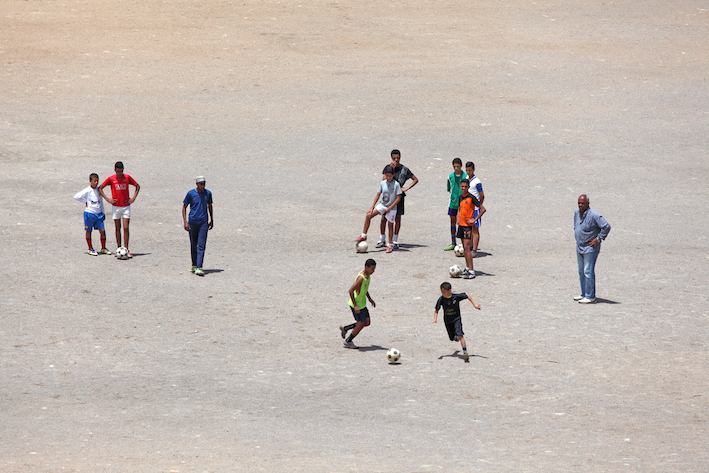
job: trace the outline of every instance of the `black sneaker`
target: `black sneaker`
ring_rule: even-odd
[[[345,330],[344,326],[340,326],[339,328],[341,332],[341,337],[344,339],[346,336],[347,331]]]
[[[473,279],[477,276],[476,275],[474,271],[470,271],[467,269],[466,268],[463,272],[463,278],[466,279]]]

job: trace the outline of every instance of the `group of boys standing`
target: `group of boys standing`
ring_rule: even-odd
[[[462,172],[462,161],[456,157],[453,161],[454,172],[448,178],[447,189],[451,194],[448,212],[451,222],[451,244],[443,250],[454,250],[458,238],[462,239],[467,265],[462,275],[466,280],[475,278],[472,259],[478,252],[480,219],[485,212],[483,204],[484,196],[481,182],[474,174],[474,165],[471,161],[466,164],[466,173]],[[416,176],[406,167],[400,164],[401,154],[396,149],[391,152],[392,162],[383,169],[384,177],[380,183],[372,206],[365,216],[363,232],[355,241],[360,242],[367,240],[367,234],[372,218],[381,215],[380,238],[376,245],[377,249],[387,245],[386,253],[391,253],[394,248],[398,248],[398,236],[404,211],[403,194],[419,182]],[[376,304],[369,294],[370,279],[376,268],[376,262],[371,258],[366,260],[364,269],[357,276],[349,291],[349,306],[356,322],[339,328],[346,348],[358,349],[353,340],[363,328],[370,325],[370,318],[366,300],[375,308]],[[475,303],[471,297],[464,293],[452,293],[451,283],[445,282],[440,286],[441,294],[436,304],[433,323],[437,322],[438,310],[444,308],[444,321],[450,341],[461,342],[464,361],[468,363],[469,359],[462,324],[459,303],[467,298],[478,311],[481,305]],[[387,224],[389,229],[389,240],[385,243],[385,228]],[[410,178],[413,182],[407,187],[403,187]]]
[[[103,200],[109,201],[112,205],[112,217],[114,222],[117,247],[121,247],[123,242],[126,249],[128,258],[134,257],[128,249],[129,245],[129,239],[130,207],[137,197],[141,186],[130,176],[124,173],[124,164],[119,160],[114,166],[115,174],[106,179],[101,185],[98,184],[99,178],[98,174],[92,173],[89,179],[89,186],[75,195],[75,199],[85,204],[84,219],[84,226],[89,255],[96,256],[100,253],[94,249],[91,235],[93,229],[97,229],[100,235],[101,247],[100,254],[113,254],[106,247],[106,236],[104,224],[105,218]],[[107,186],[111,186],[111,198],[107,197],[103,190]],[[135,186],[135,192],[131,198],[128,186]]]

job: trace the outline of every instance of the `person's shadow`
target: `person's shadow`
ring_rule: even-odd
[[[204,274],[206,275],[214,273],[219,273],[225,271],[222,269],[203,269]]]
[[[451,358],[464,359],[464,357],[461,351],[459,350],[455,350],[452,354],[448,355],[442,355],[437,359],[441,360],[444,358],[450,357]],[[472,358],[477,357],[485,359],[489,358],[481,355],[471,354],[469,352],[469,357]]]
[[[368,351],[387,350],[389,349],[378,345],[371,345],[369,346],[361,346],[357,349],[360,351],[366,352]]]
[[[609,300],[608,299],[596,298],[596,303],[613,304],[621,304],[621,302]]]

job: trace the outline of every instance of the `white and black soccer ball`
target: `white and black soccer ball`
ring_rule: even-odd
[[[462,257],[465,255],[464,248],[462,245],[456,245],[454,249],[454,252],[457,257]]]
[[[458,265],[454,265],[449,268],[449,273],[451,277],[457,278],[461,277],[463,271],[461,267]]]
[[[359,253],[366,253],[368,250],[368,245],[366,241],[361,241],[356,243],[356,251]]]
[[[119,259],[123,260],[128,259],[128,252],[127,248],[123,247],[119,247],[116,251],[116,257]]]
[[[400,358],[401,354],[399,350],[395,348],[390,348],[387,353],[387,359],[390,363],[394,363],[398,361]]]

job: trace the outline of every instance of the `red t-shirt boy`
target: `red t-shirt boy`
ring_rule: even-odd
[[[128,249],[129,239],[130,205],[135,201],[140,189],[140,185],[130,176],[123,172],[124,166],[122,162],[118,160],[114,167],[116,174],[109,177],[97,188],[103,198],[112,203],[113,207],[112,217],[114,221],[116,238],[118,247],[121,247],[121,223],[123,223],[123,238],[125,245]],[[110,185],[111,189],[111,199],[106,196],[103,189]],[[130,197],[129,190],[130,185],[135,186],[135,192],[132,198]],[[129,250],[128,256],[132,258],[132,255]]]

